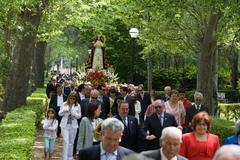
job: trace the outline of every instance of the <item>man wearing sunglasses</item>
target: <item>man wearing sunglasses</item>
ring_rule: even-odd
[[[143,129],[145,132],[145,138],[147,141],[147,150],[157,149],[160,147],[159,144],[159,139],[161,136],[161,135],[163,128],[171,126],[177,127],[177,123],[175,119],[172,115],[165,112],[165,108],[164,101],[159,99],[155,101],[154,100],[153,105],[155,111],[151,116],[147,117],[143,125]]]

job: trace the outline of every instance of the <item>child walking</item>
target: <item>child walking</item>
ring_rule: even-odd
[[[44,147],[45,160],[48,158],[48,154],[49,154],[49,158],[50,160],[54,149],[54,148],[56,136],[57,126],[58,128],[58,122],[56,118],[55,117],[55,113],[54,109],[50,108],[49,108],[47,112],[47,116],[44,120],[43,122],[44,136],[45,140]]]

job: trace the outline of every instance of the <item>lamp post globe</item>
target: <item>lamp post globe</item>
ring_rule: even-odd
[[[132,66],[131,69],[130,80],[129,78],[130,82],[130,83],[135,84],[136,80],[136,64],[135,60],[136,48],[136,38],[138,37],[139,33],[138,29],[136,28],[131,28],[129,31],[129,32],[131,39],[131,43],[132,51],[130,57],[131,61],[130,59],[132,65],[130,66]]]
[[[129,33],[132,39],[133,38],[137,38],[139,34],[139,30],[136,28],[131,28],[129,31]]]

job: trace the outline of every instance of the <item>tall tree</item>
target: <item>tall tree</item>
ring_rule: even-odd
[[[44,62],[47,45],[47,42],[45,41],[40,41],[36,43],[34,50],[33,62],[32,63],[33,76],[36,88],[37,87],[43,87],[44,85],[44,76],[45,64]]]
[[[36,38],[38,28],[44,8],[48,5],[48,0],[41,0],[43,1],[38,1],[30,5],[31,7],[26,6],[22,6],[22,10],[19,14],[18,19],[19,29],[16,35],[18,36],[16,40],[13,52],[14,59],[13,66],[10,70],[10,76],[6,87],[6,91],[3,108],[2,106],[3,111],[10,111],[14,109],[20,105],[26,104],[26,98],[28,93],[31,68],[32,57],[34,49]]]

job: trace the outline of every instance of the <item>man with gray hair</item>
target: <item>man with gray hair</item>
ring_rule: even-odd
[[[194,99],[195,103],[191,106],[186,109],[186,114],[185,121],[186,129],[185,127],[184,132],[190,132],[192,131],[191,127],[191,123],[194,116],[199,112],[205,111],[205,112],[209,113],[208,107],[207,106],[203,104],[203,94],[200,92],[196,91],[194,95]]]
[[[240,158],[240,146],[236,145],[225,145],[221,147],[220,147],[215,154],[213,158],[213,160],[239,160]]]
[[[153,114],[151,116],[147,117],[143,125],[143,130],[145,135],[144,135],[147,142],[147,146],[145,150],[147,149],[148,150],[158,149],[160,147],[159,144],[159,139],[162,133],[162,131],[164,128],[172,126],[177,127],[177,123],[176,120],[173,115],[170,114],[165,112],[165,105],[163,100],[157,99],[159,100],[154,101],[153,104],[152,104],[155,110]]]
[[[152,160],[187,160],[186,158],[179,155],[178,154],[182,140],[182,131],[179,129],[175,127],[167,127],[163,129],[162,134],[160,138],[160,144],[161,148],[159,149],[147,151],[142,152],[143,155],[149,157],[154,159]]]
[[[92,146],[92,147],[80,150],[79,153],[78,160],[122,160],[123,157],[130,154],[135,152],[120,146],[119,145],[123,133],[124,127],[123,123],[119,120],[115,118],[107,118],[102,122],[101,127],[101,143],[97,145]]]

